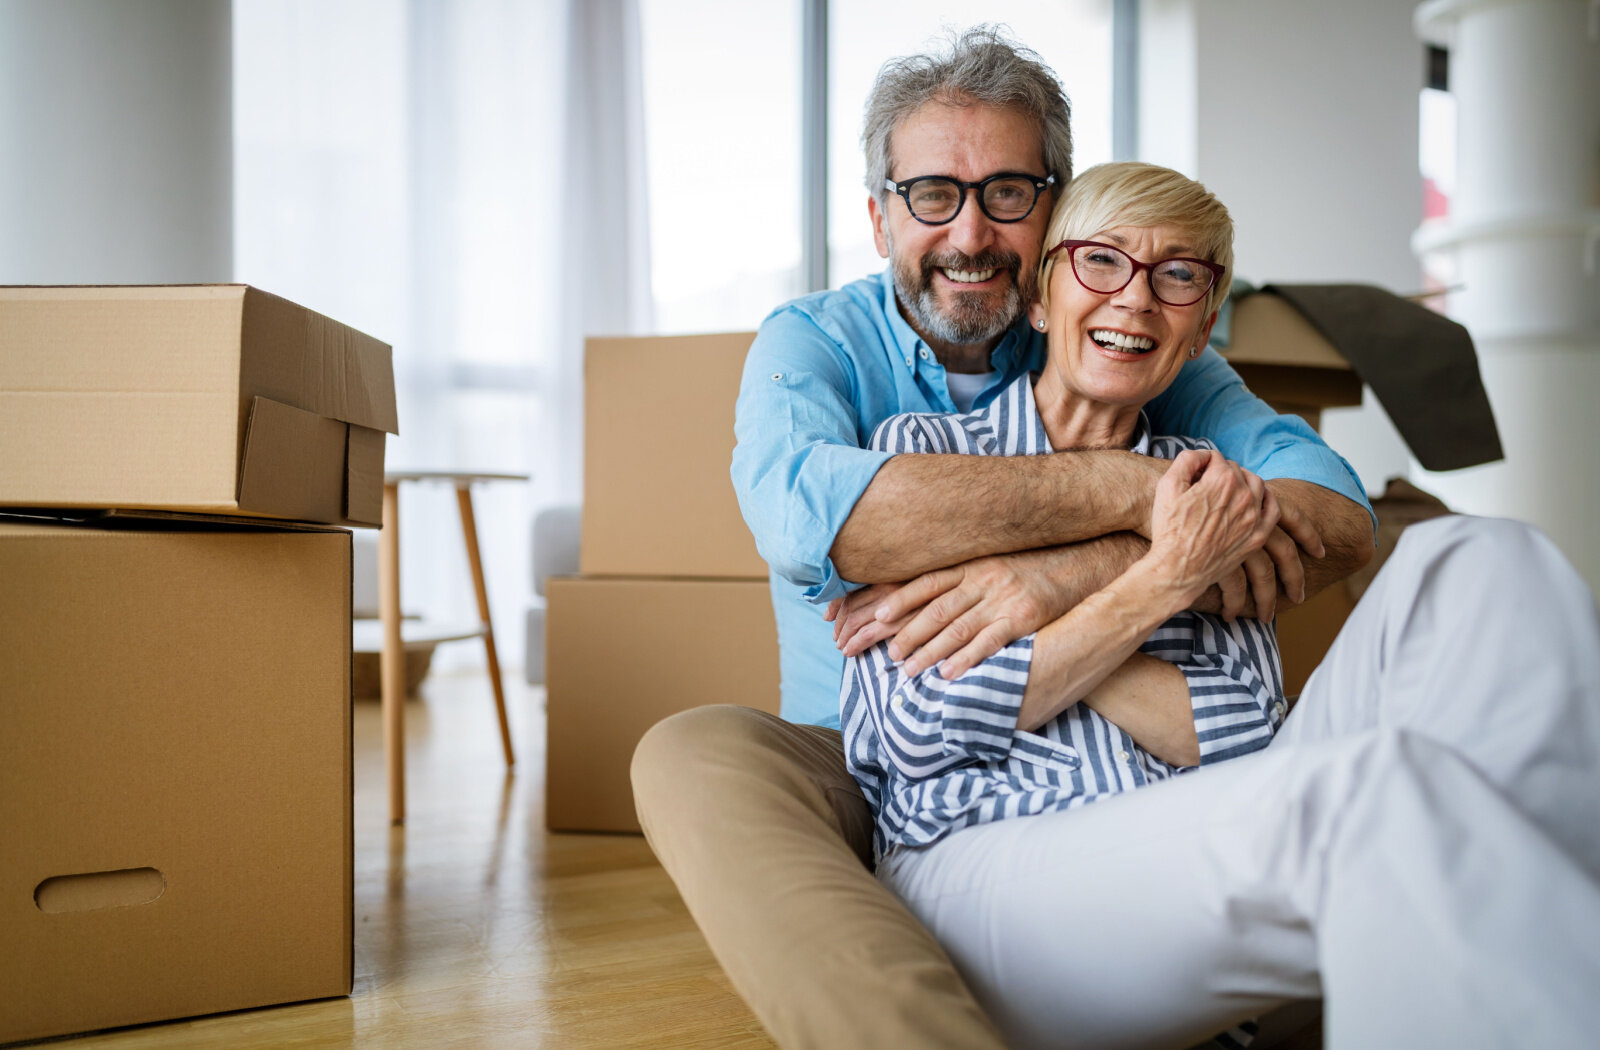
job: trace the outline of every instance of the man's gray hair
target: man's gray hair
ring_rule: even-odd
[[[866,164],[866,187],[880,202],[886,199],[885,181],[893,163],[889,142],[894,129],[921,106],[935,100],[956,105],[978,103],[998,107],[1013,107],[1033,117],[1040,127],[1046,173],[1056,175],[1058,194],[1072,177],[1071,106],[1058,80],[1036,53],[1008,38],[999,26],[979,25],[958,34],[952,31],[943,50],[891,59],[881,67],[867,102],[862,138]],[[944,172],[917,172],[912,174],[949,174]]]

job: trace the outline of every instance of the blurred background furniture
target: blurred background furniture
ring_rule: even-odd
[[[549,577],[578,574],[582,507],[573,504],[548,507],[535,516],[532,527],[531,566],[535,600],[526,611],[525,622],[526,635],[524,665],[525,680],[530,685],[541,685],[545,683],[546,587]]]
[[[385,473],[382,528],[379,539],[378,600],[382,637],[380,664],[381,692],[391,823],[402,824],[405,816],[404,760],[404,700],[406,693],[406,633],[413,633],[417,641],[426,641],[427,630],[404,631],[400,607],[399,552],[399,493],[402,482],[449,483],[455,490],[480,621],[476,630],[449,632],[449,638],[481,636],[485,644],[487,667],[496,705],[503,750],[507,766],[515,763],[471,497],[471,485],[479,481],[529,481],[529,475],[454,471],[390,471]],[[433,643],[450,639],[438,637]]]

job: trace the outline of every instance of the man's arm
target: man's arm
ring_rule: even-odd
[[[900,455],[884,464],[859,498],[834,540],[830,554],[839,573],[854,582],[871,583],[907,580],[919,574],[987,555],[1057,546],[1121,531],[1147,529],[1151,503],[1164,463],[1134,453],[1110,450],[1063,453],[1047,456],[985,457],[962,455]]]
[[[901,586],[885,586],[859,591],[830,610],[836,641],[848,657],[890,637],[890,657],[906,661],[908,675],[938,663],[945,677],[957,677],[1010,642],[1039,629],[1121,574],[1149,549],[1149,541],[1128,531],[1058,548],[985,558],[924,574]],[[1277,497],[1285,522],[1296,515],[1321,521],[1328,534],[1317,550],[1298,550],[1304,566],[1303,584],[1288,586],[1276,558],[1255,551],[1239,569],[1195,599],[1193,609],[1211,614],[1269,619],[1280,606],[1297,604],[1364,565],[1374,552],[1369,515],[1363,507],[1318,485],[1286,479],[1266,483]],[[1273,603],[1262,616],[1261,575]],[[1271,542],[1295,545],[1280,529]]]

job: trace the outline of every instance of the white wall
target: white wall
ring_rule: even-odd
[[[0,283],[109,283],[214,282],[232,279],[231,202],[231,5],[183,0],[0,0],[0,201]]]
[[[1421,290],[1421,270],[1409,244],[1422,213],[1418,164],[1418,95],[1423,83],[1424,49],[1411,27],[1412,5],[1398,0],[1348,0],[1336,5],[1298,1],[1270,4],[1250,0],[1144,0],[1141,6],[1140,157],[1177,168],[1205,183],[1229,208],[1236,221],[1236,273],[1251,282],[1372,283],[1404,295]],[[1410,455],[1369,390],[1363,407],[1325,412],[1322,432],[1352,462],[1370,491],[1381,491],[1386,478],[1407,474]]]

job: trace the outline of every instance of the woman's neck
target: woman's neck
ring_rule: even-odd
[[[1091,401],[1069,390],[1060,382],[1054,369],[1046,367],[1034,387],[1035,402],[1051,446],[1058,451],[1073,449],[1130,448],[1134,441],[1141,406],[1112,405]]]

